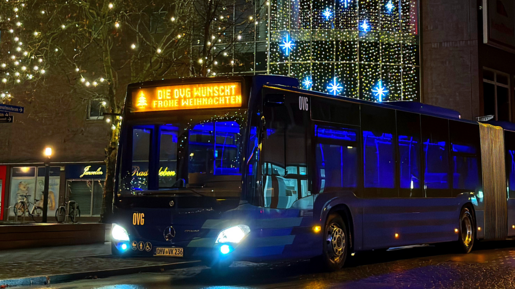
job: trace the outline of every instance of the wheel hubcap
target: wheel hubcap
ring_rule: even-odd
[[[466,215],[462,218],[461,225],[461,238],[463,242],[463,244],[467,247],[471,244],[472,240],[472,234],[473,236],[472,227],[472,223],[469,216],[467,215]]]
[[[332,260],[335,262],[338,262],[344,253],[346,244],[345,238],[345,234],[342,228],[341,228],[336,224],[332,223],[328,228],[326,242],[329,250],[328,251]]]

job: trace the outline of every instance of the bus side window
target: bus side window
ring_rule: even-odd
[[[332,127],[315,125],[316,149],[316,153],[315,157],[316,167],[316,188],[318,193],[337,191],[341,191],[341,189],[352,189],[357,187],[358,160],[357,133],[355,129],[345,128],[338,128]]]
[[[364,181],[364,197],[368,198],[381,197],[398,197],[398,192],[395,185],[395,149],[394,145],[395,141],[394,137],[395,133],[395,111],[393,110],[363,105],[361,114],[362,122],[363,159]]]
[[[424,197],[423,193],[421,179],[421,161],[420,157],[421,147],[420,136],[421,138],[420,119],[420,115],[412,113],[397,111],[397,123],[398,145],[399,159],[400,197]]]
[[[454,197],[464,192],[473,192],[477,193],[481,188],[480,169],[480,146],[479,129],[478,125],[459,122],[454,121],[450,121],[450,130],[452,149],[452,155],[453,165],[452,163]]]
[[[505,131],[505,144],[506,150],[505,154],[506,160],[506,169],[508,184],[509,198],[511,199],[515,198],[515,133],[510,131]]]
[[[434,117],[426,116],[423,115],[421,120],[422,126],[422,136],[424,160],[425,165],[424,172],[424,181],[425,197],[451,197],[449,181],[449,164],[448,133],[448,120]]]

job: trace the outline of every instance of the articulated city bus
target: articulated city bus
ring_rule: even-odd
[[[468,254],[477,240],[504,239],[515,235],[515,133],[497,126],[462,120],[456,111],[410,102],[373,103],[299,89],[298,80],[279,76],[180,79],[132,84],[128,88],[118,155],[112,243],[112,254],[132,256],[179,257],[204,261],[211,266],[226,266],[235,260],[268,261],[298,258],[312,259],[331,271],[342,268],[348,256],[360,251],[420,244],[455,242],[457,250]]]

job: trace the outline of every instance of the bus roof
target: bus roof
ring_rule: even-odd
[[[419,102],[405,101],[384,102],[380,103],[357,99],[339,96],[336,96],[325,93],[305,90],[293,86],[288,88],[289,90],[301,93],[306,93],[322,97],[331,98],[335,100],[370,105],[416,113],[448,119],[456,120],[464,122],[474,123],[477,124],[477,122],[468,120],[461,119],[461,114],[457,111],[436,106],[425,104]],[[285,89],[283,86],[270,84],[267,86],[281,89]]]

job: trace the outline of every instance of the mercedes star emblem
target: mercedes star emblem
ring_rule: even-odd
[[[171,226],[170,226],[166,228],[165,227],[163,234],[164,237],[166,241],[171,241],[171,239],[175,237],[176,233],[175,229]]]
[[[172,207],[173,207],[175,203],[174,200],[172,200],[169,202],[169,206]]]

